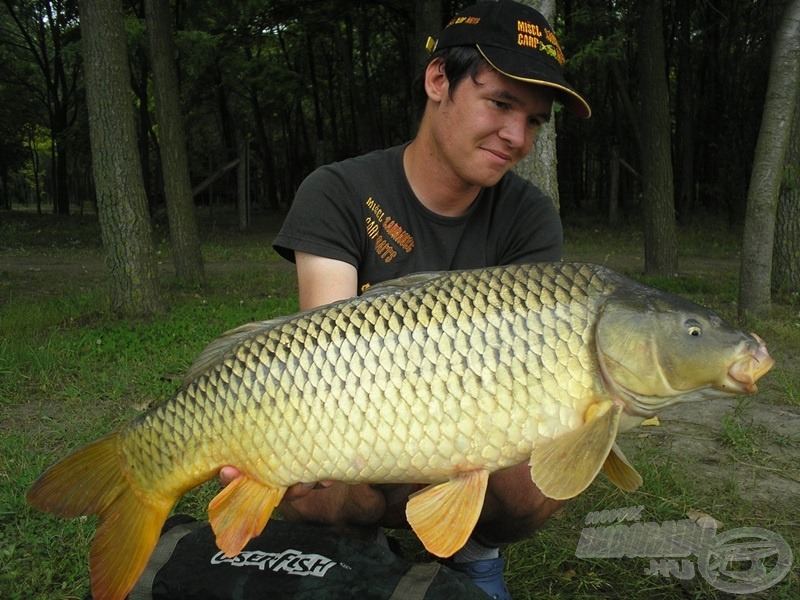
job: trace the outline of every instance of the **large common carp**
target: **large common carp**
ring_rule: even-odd
[[[429,482],[433,484],[410,498],[407,519],[428,550],[440,556],[452,555],[466,541],[480,514],[489,473],[529,460],[533,482],[549,497],[565,500],[582,492],[602,469],[621,488],[633,491],[642,480],[614,443],[618,432],[635,426],[670,404],[756,392],[755,382],[774,365],[761,339],[732,328],[713,312],[624,277],[604,267],[587,264],[548,263],[418,275],[376,286],[365,295],[292,316],[243,326],[208,346],[190,370],[189,383],[170,400],[144,413],[122,429],[72,453],[45,472],[28,493],[28,501],[39,509],[65,517],[98,513],[99,522],[90,557],[92,588],[96,600],[122,599],[142,572],[172,506],[186,491],[215,476],[223,465],[234,465],[243,474],[212,499],[208,513],[220,549],[232,557],[263,529],[289,485],[326,480],[378,483]]]

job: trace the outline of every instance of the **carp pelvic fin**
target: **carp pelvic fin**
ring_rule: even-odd
[[[261,533],[275,508],[280,502],[287,488],[275,488],[269,487],[245,475],[240,475],[227,486],[210,502],[208,510],[210,524],[215,534],[217,546],[229,557],[237,555],[251,539]]]
[[[631,464],[617,444],[615,442],[603,466],[603,470],[610,481],[623,490],[629,492],[635,491],[642,483],[642,477]]]
[[[406,514],[408,522],[427,550],[436,556],[443,557],[451,556],[466,543],[476,524],[482,508],[488,481],[489,473],[486,469],[457,474],[446,482],[429,486],[411,496],[406,507]]]
[[[590,407],[584,426],[534,448],[530,462],[532,480],[546,497],[562,500],[576,496],[586,489],[595,478],[604,464],[616,437],[622,408],[609,401]]]
[[[47,470],[27,493],[27,501],[40,510],[64,517],[99,514],[99,522],[90,552],[90,564],[92,595],[97,600],[122,600],[138,580],[157,542],[163,525],[177,498],[160,500],[136,491],[124,474],[117,450],[118,434],[113,433],[74,452]]]

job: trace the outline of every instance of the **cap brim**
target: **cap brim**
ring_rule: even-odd
[[[532,61],[529,55],[525,55],[524,61],[520,61],[520,55],[507,49],[478,44],[476,46],[481,54],[495,70],[513,79],[554,88],[556,100],[566,108],[580,118],[586,119],[591,116],[591,109],[587,102],[568,84],[559,71],[542,61]],[[525,67],[511,70],[502,66],[521,62]]]

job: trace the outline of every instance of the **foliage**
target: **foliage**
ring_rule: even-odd
[[[55,212],[67,214],[70,206],[68,196],[68,145],[64,139],[79,113],[76,95],[80,61],[77,4],[71,0],[27,0],[17,1],[5,0],[0,7],[0,46],[10,59],[2,62],[0,86],[6,86],[34,101],[37,113],[31,115],[31,107],[21,110],[22,115],[13,115],[12,119],[25,119],[32,126],[39,125],[49,128],[53,157],[50,167],[52,180],[51,191]]]
[[[251,166],[256,200],[272,208],[288,205],[302,178],[317,165],[408,140],[415,128],[411,94],[417,50],[407,42],[413,37],[416,2],[410,0],[297,2],[288,0],[238,0],[222,3],[205,0],[189,0],[176,4],[174,27],[193,182],[198,183],[235,156],[240,140],[250,140],[254,156]],[[691,119],[696,199],[679,213],[685,222],[710,211],[733,223],[741,222],[763,102],[770,42],[783,3],[761,0],[745,3],[726,0],[715,4],[675,2],[665,4],[665,37],[674,122],[673,154],[683,153],[682,115],[677,111],[679,85],[695,90]],[[562,111],[557,112],[560,194],[563,214],[606,213],[611,145],[619,145],[622,159],[635,171],[640,170],[630,114],[635,105],[636,3],[626,0],[593,0],[581,3],[559,3],[555,25],[568,59],[567,76],[593,106],[594,117],[585,123]],[[0,3],[0,98],[4,89],[35,94],[41,110],[31,111],[32,101],[15,102],[13,111],[0,111],[0,138],[14,143],[13,125],[22,121],[51,128],[56,113],[73,124],[53,134],[71,158],[67,164],[74,203],[88,197],[85,112],[74,2],[62,0],[27,0],[21,3]],[[154,120],[141,3],[132,3],[127,18],[132,77],[140,110],[139,133],[153,208],[159,203],[157,136]],[[59,80],[37,68],[33,51],[22,42],[23,31],[39,32],[51,64],[61,59],[65,77]],[[626,168],[621,173],[621,206],[629,223],[638,219],[640,189],[638,177]],[[235,181],[232,174],[202,197],[205,203],[234,202]],[[689,40],[682,39],[679,27],[685,5],[688,11]],[[50,9],[56,17],[37,30],[36,20]],[[19,27],[11,18],[10,5],[24,8]],[[443,2],[446,17],[468,2]],[[682,68],[677,57],[687,44],[690,69]],[[56,45],[54,34],[61,33],[62,46]],[[77,76],[75,89],[70,87],[73,73]]]

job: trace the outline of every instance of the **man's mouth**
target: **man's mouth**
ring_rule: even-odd
[[[512,156],[504,152],[487,148],[483,149],[495,157],[499,160],[505,162],[512,162]]]

